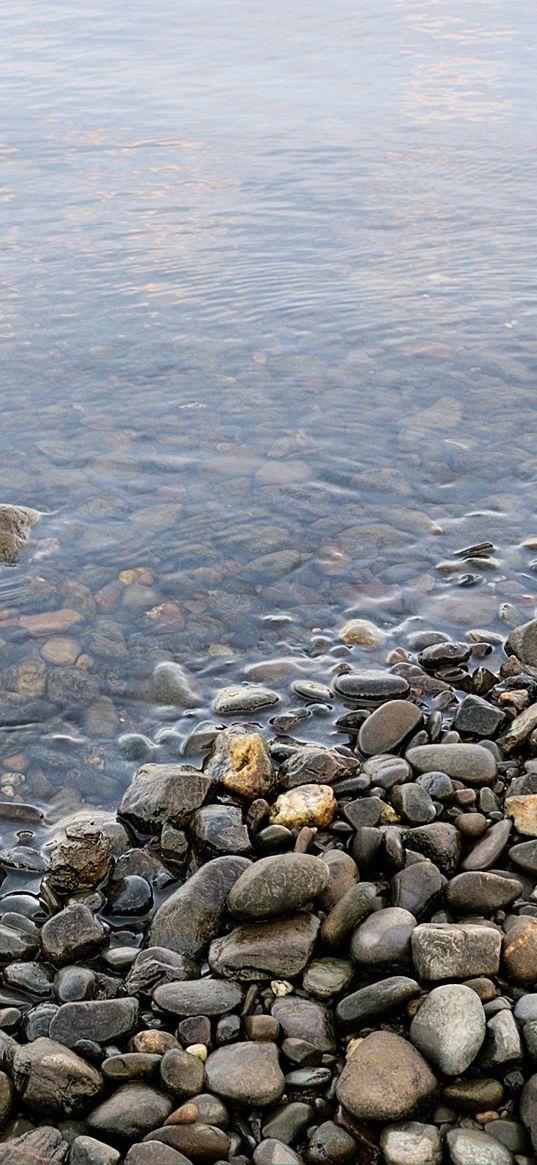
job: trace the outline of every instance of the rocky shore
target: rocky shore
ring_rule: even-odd
[[[217,722],[203,722],[191,733],[189,754],[201,760],[159,763],[144,737],[133,734],[122,746],[139,765],[115,814],[74,815],[49,849],[39,850],[31,830],[40,813],[31,805],[12,803],[24,826],[16,845],[0,851],[2,871],[27,877],[27,885],[5,891],[0,901],[0,1165],[249,1165],[441,1165],[529,1165],[537,1150],[537,620],[512,630],[498,675],[487,669],[487,634],[457,644],[434,632],[414,636],[413,655],[404,654],[386,670],[336,668],[331,686],[299,678],[292,685],[297,707],[272,717],[273,739],[258,729],[256,713],[278,702],[278,693],[252,682],[221,690],[212,703]],[[301,710],[315,706],[331,719],[327,746],[299,741]],[[167,661],[154,676],[163,696],[183,681],[180,666]]]

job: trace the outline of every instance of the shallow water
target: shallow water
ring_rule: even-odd
[[[3,94],[2,163],[2,500],[35,506],[44,514],[17,566],[0,570],[2,689],[21,696],[2,731],[0,796],[49,802],[66,786],[90,805],[112,804],[133,769],[118,758],[117,735],[176,721],[180,739],[192,725],[193,713],[165,712],[151,702],[147,682],[156,661],[174,657],[195,671],[207,697],[255,663],[284,659],[269,678],[282,694],[297,671],[322,681],[341,661],[379,663],[416,630],[434,627],[459,637],[476,628],[501,634],[534,613],[537,561],[535,497],[535,272],[537,268],[535,122],[537,17],[531,7],[504,0],[352,0],[302,6],[264,0],[117,5],[97,0],[86,11],[62,1],[4,0],[0,57]],[[31,635],[20,617],[68,608],[81,616],[65,633],[68,672],[47,657],[61,650],[45,634]],[[349,617],[369,618],[385,635],[376,647],[344,649],[337,632]],[[457,560],[454,552],[489,539],[495,547],[489,559]],[[315,715],[300,736],[316,735]]]

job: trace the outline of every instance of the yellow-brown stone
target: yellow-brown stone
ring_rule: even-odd
[[[520,916],[510,927],[503,941],[502,960],[503,975],[511,982],[523,986],[532,986],[537,983],[537,918],[526,916]]]
[[[289,828],[299,828],[306,826],[326,827],[332,822],[338,804],[331,786],[314,784],[306,784],[294,788],[288,792],[278,797],[271,811],[270,818],[272,824],[284,825]]]
[[[533,837],[537,837],[537,794],[528,794],[526,795],[516,795],[506,798],[504,812],[506,817],[513,818],[516,830],[521,834]]]

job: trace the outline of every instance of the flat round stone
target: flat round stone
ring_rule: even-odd
[[[274,1103],[280,1099],[284,1089],[284,1078],[279,1065],[278,1050],[275,1044],[268,1042],[241,1042],[219,1048],[210,1055],[206,1063],[206,1078],[208,1088],[218,1096],[244,1106],[262,1107]]]
[[[379,707],[367,718],[360,730],[358,737],[358,745],[361,752],[368,756],[386,754],[398,749],[403,742],[418,728],[422,721],[422,712],[415,704],[405,700],[391,700]]]
[[[336,1089],[337,1098],[347,1111],[358,1120],[378,1122],[394,1122],[412,1115],[423,1106],[432,1102],[437,1088],[437,1082],[429,1066],[414,1046],[398,1035],[384,1031],[376,1031],[362,1040],[348,1059],[339,1078]]]
[[[202,978],[188,982],[175,981],[162,984],[153,991],[153,998],[158,1008],[166,1012],[183,1017],[203,1015],[208,1016],[221,1016],[237,1008],[242,1004],[243,992],[237,984],[210,978]]]
[[[348,673],[338,676],[334,681],[333,687],[336,692],[351,702],[369,701],[378,702],[406,697],[409,693],[410,688],[407,680],[402,676],[386,671],[372,669]]]
[[[330,876],[328,866],[319,858],[307,853],[288,853],[263,858],[251,865],[238,879],[232,888],[228,897],[228,908],[235,917],[242,920],[251,920],[277,917],[294,912],[316,899],[327,886]]]
[[[440,743],[422,745],[408,749],[406,759],[418,773],[443,772],[452,779],[461,780],[466,784],[480,786],[494,783],[497,772],[497,763],[491,752],[480,744],[449,744]]]

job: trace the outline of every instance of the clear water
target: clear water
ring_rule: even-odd
[[[177,720],[179,737],[192,725],[192,716],[154,708],[147,680],[159,659],[178,658],[195,672],[207,696],[255,664],[284,659],[271,677],[284,696],[296,670],[321,680],[344,658],[337,631],[349,616],[370,618],[387,636],[377,648],[353,647],[350,662],[381,663],[417,629],[437,628],[459,637],[475,627],[499,633],[534,614],[537,550],[522,542],[537,536],[535,430],[537,11],[512,0],[344,0],[293,5],[279,0],[155,0],[151,5],[94,0],[89,8],[59,0],[4,0],[0,17],[3,396],[0,441],[4,501],[33,505],[44,514],[17,566],[0,568],[1,684],[17,694],[19,712],[1,732],[0,796],[54,801],[66,785],[90,804],[112,803],[128,776],[116,750],[119,733]],[[20,617],[67,608],[82,616],[66,633],[83,688],[46,659],[48,636],[29,634]],[[469,564],[452,558],[457,549],[487,539],[494,543],[493,559]]]

